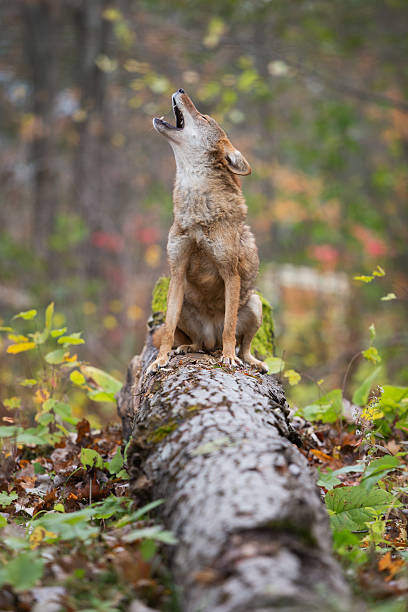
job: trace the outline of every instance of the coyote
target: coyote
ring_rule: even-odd
[[[231,143],[225,133],[212,117],[200,113],[182,88],[171,97],[176,124],[172,125],[162,118],[153,119],[154,128],[167,139],[173,150],[176,163],[176,177],[173,195],[174,205],[174,222],[169,233],[167,251],[171,275],[165,324],[158,331],[159,355],[147,371],[152,372],[168,363],[170,350],[175,346],[177,353],[196,352],[204,349],[211,351],[222,348],[221,364],[235,366],[243,361],[263,371],[267,371],[267,366],[250,353],[251,341],[262,323],[262,304],[254,289],[259,263],[254,237],[245,222],[247,209],[237,175],[250,175],[251,169],[245,158]],[[235,353],[239,345],[239,358]]]

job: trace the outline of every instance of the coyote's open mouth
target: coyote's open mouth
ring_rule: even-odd
[[[173,111],[175,116],[176,121],[176,125],[173,125],[168,122],[162,117],[159,119],[156,118],[154,121],[164,126],[168,129],[175,130],[182,130],[184,127],[184,117],[182,112],[177,105],[174,94],[172,98]]]

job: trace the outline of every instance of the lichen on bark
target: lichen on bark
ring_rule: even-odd
[[[274,325],[271,305],[261,293],[257,292],[262,302],[262,315],[263,317],[262,324],[252,342],[251,348],[258,358],[264,359],[273,356],[274,348]],[[169,277],[161,277],[157,281],[152,293],[152,310],[154,321],[157,323],[164,319],[167,307],[167,297],[169,285]]]

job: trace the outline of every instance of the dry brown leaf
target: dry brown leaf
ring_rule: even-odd
[[[405,564],[405,561],[402,559],[392,559],[391,553],[389,550],[378,562],[378,569],[381,571],[387,571],[388,569],[389,575],[385,579],[387,583],[393,578],[395,574],[399,572]]]

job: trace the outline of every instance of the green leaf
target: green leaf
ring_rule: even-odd
[[[380,479],[384,478],[387,474],[396,469],[400,466],[400,458],[396,456],[386,455],[372,461],[371,461],[364,472],[360,485],[367,490],[371,489]]]
[[[15,330],[11,327],[7,326],[0,326],[0,332],[12,332]]]
[[[99,519],[107,519],[112,517],[115,515],[122,515],[127,512],[129,508],[132,504],[132,500],[130,498],[122,497],[119,498],[113,495],[111,495],[103,501],[93,504],[93,517]]]
[[[30,387],[34,386],[39,382],[35,379],[25,379],[19,384],[22,386],[26,387]]]
[[[120,528],[126,525],[136,521],[143,517],[146,514],[160,505],[164,503],[164,499],[160,499],[149,503],[136,511],[118,520],[114,527]]]
[[[121,449],[122,448],[118,447],[114,456],[111,461],[107,463],[107,468],[110,474],[116,474],[121,471],[124,462],[122,454]]]
[[[1,515],[0,516],[0,529],[6,526],[7,525],[7,521],[6,517],[5,517]]]
[[[40,515],[31,522],[33,526],[41,525],[48,531],[57,535],[47,537],[46,541],[69,540],[78,540],[86,541],[97,536],[99,532],[99,528],[95,526],[90,525],[89,522],[95,512],[91,506],[79,511],[68,513],[56,512],[52,511],[45,514]]]
[[[45,313],[45,329],[50,330],[52,326],[52,322],[54,313],[54,302],[51,302],[47,307]]]
[[[95,467],[103,469],[104,465],[103,459],[99,453],[95,450],[86,448],[82,448],[81,451],[81,457],[80,455],[81,462],[84,467],[90,466],[90,468]]]
[[[376,335],[376,329],[374,323],[372,323],[369,327],[370,338],[372,342],[375,339]]]
[[[125,480],[129,480],[129,478],[130,478],[128,473],[125,469],[121,469],[116,475],[117,478],[120,479]]]
[[[55,421],[55,416],[51,413],[41,412],[43,413],[38,413],[35,418],[38,423],[42,426],[46,426]]]
[[[40,345],[45,343],[48,338],[50,332],[46,329],[41,332],[37,331],[38,332],[30,333],[29,335],[33,342],[34,341],[36,345]]]
[[[77,332],[67,336],[63,336],[59,337],[57,341],[59,344],[63,344],[64,346],[73,345],[83,344],[86,342],[80,337],[82,332]]]
[[[329,490],[333,489],[337,485],[341,484],[341,480],[337,478],[338,475],[343,473],[364,472],[364,464],[354,464],[356,465],[345,466],[342,468],[333,471],[332,469],[328,468],[327,472],[321,472],[320,468],[318,468],[319,478],[317,482],[318,486],[323,487]]]
[[[59,416],[65,421],[71,424],[76,425],[80,420],[72,414],[72,410],[70,405],[62,402],[57,402],[53,409],[55,413]]]
[[[36,462],[32,465],[34,465],[34,473],[37,474],[42,474],[46,473],[47,470],[38,462]]]
[[[56,329],[51,331],[51,337],[55,338],[60,336],[64,334],[67,330],[67,327],[62,327],[64,328]]]
[[[112,376],[106,372],[102,370],[92,366],[81,366],[81,371],[89,378],[95,381],[99,387],[101,387],[103,391],[109,394],[114,394],[120,391],[123,385],[123,383]]]
[[[17,397],[12,397],[4,400],[3,401],[4,406],[10,410],[18,409],[21,405],[21,398]]]
[[[88,397],[92,400],[98,402],[109,402],[116,403],[115,395],[113,393],[109,393],[102,391],[94,390],[92,390],[88,392]]]
[[[7,438],[16,435],[18,427],[14,426],[0,426],[0,438]]]
[[[163,530],[162,526],[156,525],[157,526],[148,527],[134,530],[122,537],[127,542],[132,542],[137,540],[146,538],[151,539],[162,542],[168,544],[176,544],[177,540],[173,534],[169,531]]]
[[[21,312],[17,314],[13,317],[13,321],[15,319],[21,318],[25,320],[32,320],[37,314],[37,310],[33,309],[32,310],[26,311]]]
[[[30,428],[25,430],[22,429],[18,434],[16,440],[17,444],[21,444],[30,446],[34,446],[48,444],[51,442],[47,437],[48,432],[43,431],[39,432],[34,428]]]
[[[18,499],[18,496],[16,492],[12,491],[12,492],[8,494],[4,492],[0,492],[0,507],[4,508],[10,505],[17,499]]]
[[[57,403],[57,400],[53,398],[49,398],[44,402],[42,407],[44,412],[49,412],[49,411],[54,409],[54,407]]]
[[[268,367],[268,374],[275,374],[281,372],[285,367],[285,363],[282,359],[275,357],[270,357],[266,359],[265,358],[265,362]]]
[[[74,371],[70,373],[70,379],[75,385],[80,386],[84,385],[86,381],[86,380],[82,373],[77,370],[74,370]]]
[[[358,388],[354,393],[352,397],[352,402],[359,406],[365,406],[368,400],[369,394],[372,384],[377,378],[381,371],[381,367],[378,367],[370,374]]]
[[[53,365],[59,364],[63,362],[64,360],[64,356],[66,352],[66,349],[62,348],[63,349],[58,349],[50,352],[45,355],[45,361],[50,364]]]
[[[16,591],[25,591],[32,588],[41,577],[42,577],[44,569],[44,562],[37,554],[32,551],[23,551],[16,557],[8,562],[5,569],[6,571],[6,582],[13,586]]]
[[[155,541],[150,539],[146,539],[142,541],[140,545],[139,550],[144,561],[149,561],[153,558],[157,551],[157,545]]]
[[[363,357],[367,360],[370,361],[375,364],[381,362],[381,358],[376,347],[372,346],[362,352]]]
[[[342,391],[339,389],[334,389],[322,397],[316,402],[307,406],[301,411],[304,418],[310,421],[321,421],[325,423],[330,423],[334,422],[341,417],[343,410]]]
[[[365,524],[385,512],[394,499],[392,494],[382,489],[375,487],[367,491],[363,485],[340,487],[329,491],[326,495],[325,500],[329,513],[332,527],[334,531],[345,529],[352,530],[358,530],[365,527]]]
[[[383,385],[383,392],[379,400],[379,406],[382,410],[387,411],[396,411],[401,412],[405,405],[405,410],[408,410],[408,387],[404,387],[391,385]]]

